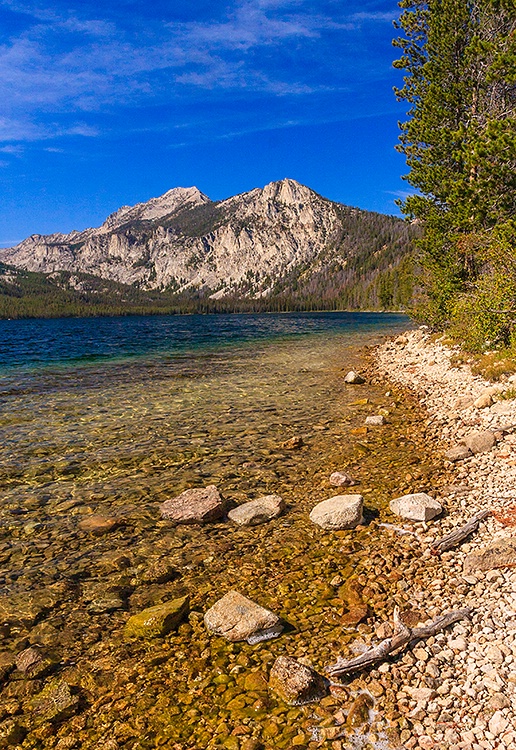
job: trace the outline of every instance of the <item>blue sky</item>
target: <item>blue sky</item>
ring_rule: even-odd
[[[379,0],[203,0],[106,0],[102,3],[79,0],[0,0],[0,245],[9,246],[31,234],[94,227],[119,206],[143,201],[174,187],[195,185],[215,201],[285,177],[294,178],[334,201],[395,214],[394,198],[408,189],[400,177],[406,170],[403,157],[395,152],[398,119],[404,119],[404,108],[396,102],[391,88],[400,82],[400,74],[393,70],[392,21],[398,14],[396,3]]]

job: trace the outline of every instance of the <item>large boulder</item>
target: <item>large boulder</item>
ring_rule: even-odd
[[[189,610],[189,599],[187,595],[167,602],[150,607],[130,617],[125,626],[123,634],[127,637],[132,637],[148,639],[159,637],[163,637],[173,630],[175,630],[187,614]]]
[[[228,512],[229,519],[242,526],[253,526],[268,522],[281,514],[285,508],[285,504],[282,498],[277,495],[268,495],[258,499],[242,504]]]
[[[226,508],[226,504],[214,484],[204,488],[195,488],[186,490],[178,496],[165,501],[160,508],[162,518],[180,524],[203,524],[216,520],[224,515]]]
[[[335,496],[319,503],[313,508],[310,514],[310,518],[312,522],[327,530],[333,530],[350,529],[354,528],[363,521],[363,496],[357,494],[353,495],[341,495]]]
[[[395,514],[412,521],[427,521],[439,515],[443,509],[440,503],[425,493],[416,493],[403,496],[392,500],[389,504],[390,510]]]
[[[273,664],[269,677],[269,688],[275,693],[286,703],[290,705],[301,705],[322,699],[328,692],[328,682],[313,669],[288,656],[279,656]]]
[[[516,566],[516,537],[509,537],[496,540],[485,547],[466,556],[464,564],[464,572],[468,573],[476,571],[484,571],[499,568]]]
[[[205,613],[204,622],[209,631],[224,638],[229,641],[234,642],[247,640],[250,644],[276,637],[283,631],[283,625],[279,617],[236,591],[230,591],[219,600]]]
[[[474,431],[463,439],[463,444],[474,454],[486,452],[492,449],[496,442],[496,438],[494,432],[487,430],[482,431]]]

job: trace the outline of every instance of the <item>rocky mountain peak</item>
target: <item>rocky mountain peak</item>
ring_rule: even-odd
[[[159,196],[133,206],[123,206],[109,216],[100,228],[100,232],[110,232],[128,222],[159,219],[185,208],[211,202],[209,198],[201,192],[198,188],[193,186],[188,188],[176,187]]]

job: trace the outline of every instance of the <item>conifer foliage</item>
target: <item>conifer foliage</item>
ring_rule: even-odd
[[[451,326],[472,349],[516,343],[516,0],[400,0],[401,15],[395,26],[401,34],[393,43],[402,53],[394,65],[405,72],[404,85],[395,90],[397,98],[409,103],[408,120],[402,123],[398,149],[405,154],[410,173],[405,177],[416,192],[400,204],[404,213],[421,224],[423,229],[420,245],[425,272],[425,293],[419,303],[419,314],[437,327]]]

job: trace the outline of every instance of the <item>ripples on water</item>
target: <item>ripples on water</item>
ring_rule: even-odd
[[[319,314],[110,318],[31,321],[0,321],[0,588],[0,611],[4,620],[3,634],[10,650],[22,639],[56,648],[61,659],[75,659],[87,671],[94,669],[125,670],[120,652],[121,630],[130,613],[188,590],[199,612],[233,586],[295,621],[302,621],[308,606],[319,627],[329,627],[323,605],[317,604],[319,584],[307,562],[319,559],[313,529],[305,517],[313,504],[333,494],[326,479],[331,471],[352,467],[361,474],[351,430],[363,424],[365,414],[385,402],[380,389],[365,385],[358,392],[343,387],[342,374],[360,363],[359,347],[407,327],[404,315]],[[214,484],[235,504],[270,493],[282,494],[290,509],[282,520],[257,529],[237,529],[228,523],[175,529],[159,521],[159,503],[189,487]],[[184,659],[198,659],[195,676],[185,676],[183,664],[170,657],[167,688],[191,694],[190,680],[209,680],[212,669],[225,670],[235,649],[203,635],[192,652],[191,637],[186,631],[172,647],[186,649]],[[118,517],[125,525],[105,537],[93,538],[78,529],[78,521],[91,513]],[[165,557],[178,570],[176,579],[161,586],[144,583],[140,572]],[[120,606],[92,608],[91,588],[118,589]],[[225,716],[219,700],[210,699],[203,711],[208,724],[203,740]],[[185,743],[185,727],[196,723],[179,713],[168,719],[170,736]],[[282,442],[295,435],[302,435],[306,446],[297,452],[283,450]],[[81,747],[96,747],[99,728],[82,737]],[[161,682],[149,666],[146,687],[156,692]],[[129,561],[123,575],[111,559],[123,552]],[[214,650],[209,660],[199,657],[199,643]],[[162,730],[157,716],[148,726],[151,737]],[[255,657],[271,654],[265,647],[255,646]],[[128,708],[128,725],[142,715]],[[370,404],[352,405],[357,398],[369,397]],[[37,603],[51,592],[51,606]],[[288,747],[290,718],[284,729]],[[84,686],[76,672],[69,678]]]

